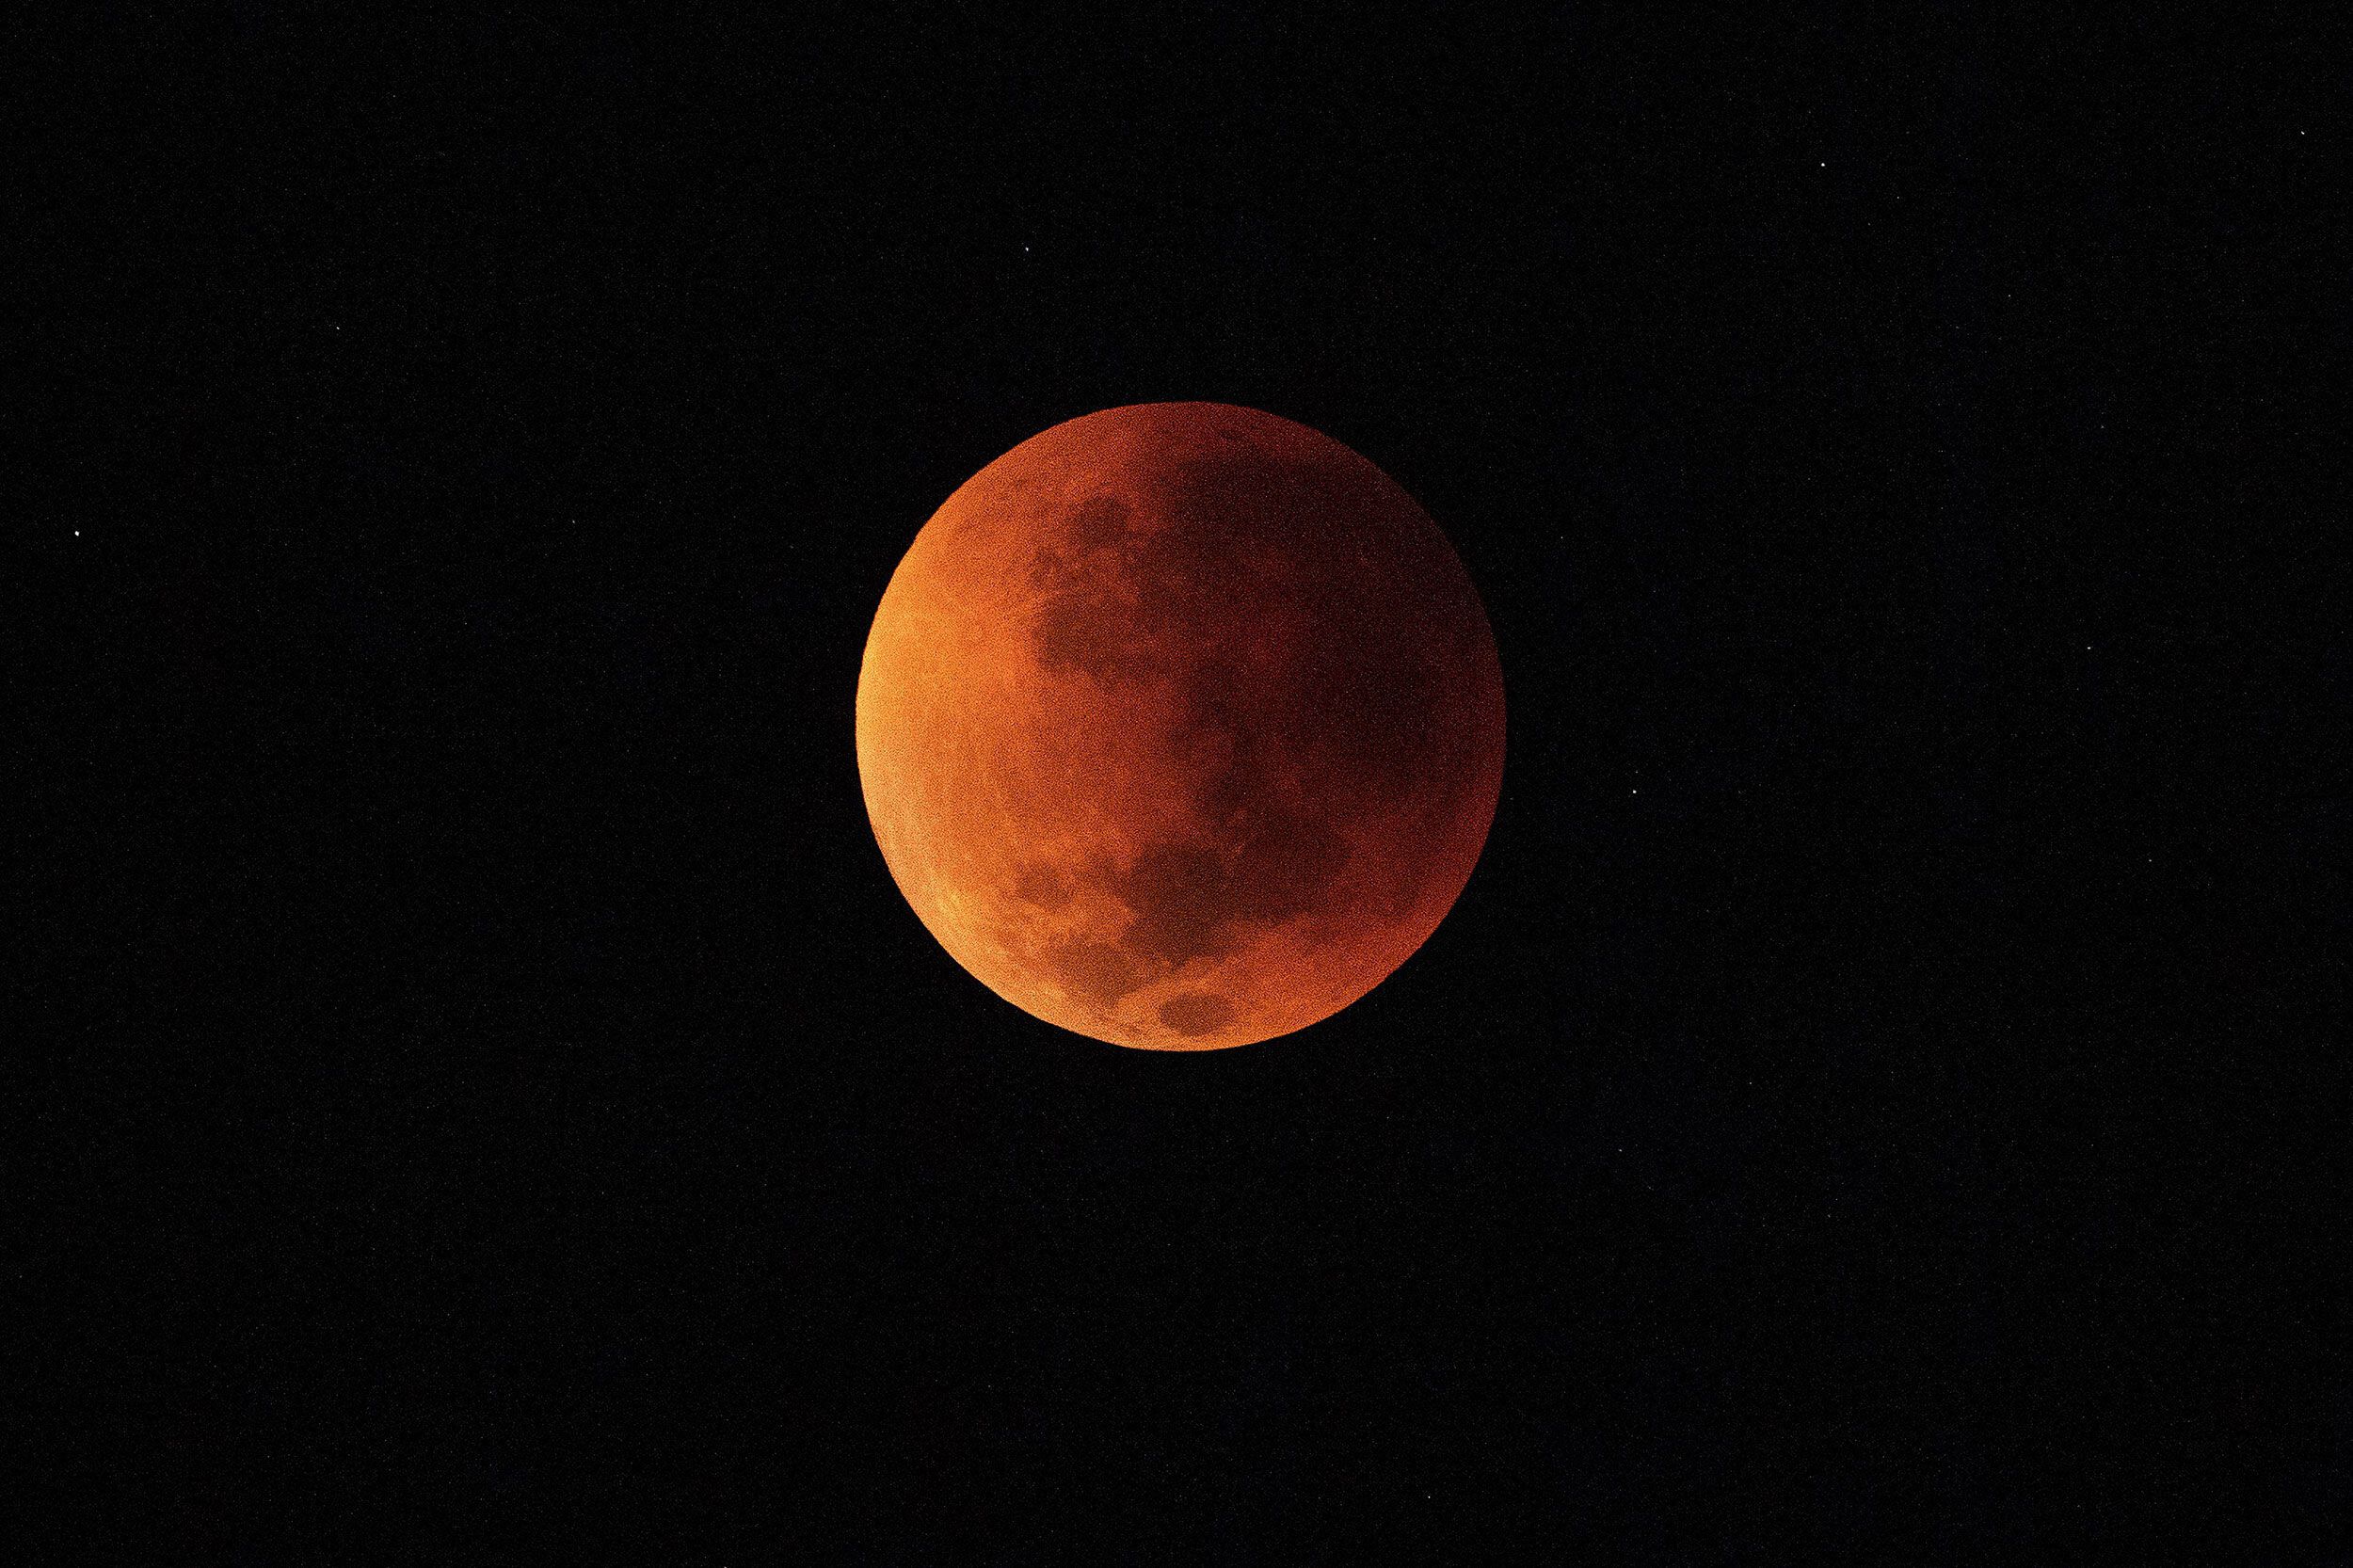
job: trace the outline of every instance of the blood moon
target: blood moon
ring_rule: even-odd
[[[1380,983],[1421,945],[1454,904],[1481,852],[1497,802],[1504,751],[1504,700],[1496,647],[1476,591],[1446,539],[1418,504],[1369,460],[1312,429],[1263,412],[1209,402],[1116,407],[1057,425],[1017,445],[962,485],[921,530],[888,584],[867,642],[856,696],[856,753],[869,815],[890,872],[924,925],[960,964],[1004,999],[1056,1026],[1123,1046],[1164,1049],[1229,1048],[1289,1033],[1334,1014]]]

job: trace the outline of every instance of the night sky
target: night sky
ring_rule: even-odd
[[[2343,1481],[2350,1409],[2263,1228],[2320,1208],[2305,1080],[2261,1044],[2343,953],[2343,928],[2285,913],[2314,891],[2343,916],[2343,764],[2272,694],[2342,659],[2285,605],[2330,569],[2288,493],[2326,440],[2315,346],[2343,328],[2342,144],[2303,79],[2344,32],[2244,48],[2217,29],[1904,23],[1822,11],[1674,22],[1647,10],[1310,28],[1236,6],[1019,29],[974,5],[528,21],[504,8],[407,8],[392,24],[246,8],[88,19],[24,45],[37,141],[18,243],[38,260],[19,579],[57,625],[27,665],[38,923],[12,984],[34,1024],[40,1232],[19,1274],[67,1320],[36,1356],[37,1504],[105,1481],[107,1510],[30,1530],[63,1560],[116,1560],[115,1534],[168,1527],[184,1561],[570,1559],[1045,1561],[1107,1533],[1094,1561],[2089,1561],[2137,1522],[2268,1531]],[[931,940],[892,884],[864,817],[851,735],[860,650],[891,568],[952,488],[1027,436],[1097,408],[1176,398],[1246,404],[1323,430],[1393,475],[1444,528],[1487,605],[1509,694],[1507,774],[1485,857],[1433,940],[1363,1001],[1291,1038],[1203,1056],[1130,1052],[1057,1031],[992,998]],[[2265,635],[2229,639],[2180,606],[2230,589],[2271,600]]]

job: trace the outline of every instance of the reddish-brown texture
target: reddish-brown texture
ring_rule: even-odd
[[[1128,1047],[1193,1050],[1241,1045],[1303,1029],[1357,1000],[1418,948],[1452,905],[1480,854],[1497,799],[1503,758],[1503,694],[1495,646],[1477,595],[1451,549],[1422,509],[1373,464],[1313,430],[1262,412],[1214,403],[1165,403],[1112,408],[1053,427],[1008,452],[961,487],[923,528],[890,581],[869,637],[857,693],[856,748],[869,813],[890,871],[922,921],[959,962],[999,994],[1049,1023]]]

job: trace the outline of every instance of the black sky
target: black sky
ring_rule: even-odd
[[[236,7],[103,18],[26,45],[37,158],[21,238],[44,269],[23,424],[45,478],[16,522],[36,599],[62,610],[26,723],[48,769],[31,822],[67,917],[24,967],[35,1017],[69,1047],[35,1083],[58,1213],[25,1274],[81,1326],[43,1346],[44,1488],[108,1479],[121,1505],[56,1533],[64,1549],[160,1521],[200,1560],[509,1557],[583,1533],[683,1563],[760,1549],[1047,1559],[1108,1528],[1135,1560],[1337,1560],[1369,1539],[1420,1560],[2087,1560],[2160,1500],[2234,1533],[2294,1516],[2345,1445],[2345,1403],[2267,1322],[2305,1298],[2265,1287],[2251,1224],[2312,1201],[2281,1093],[2206,1016],[2283,1014],[2320,971],[2327,927],[2269,920],[2343,855],[2343,776],[2265,694],[2336,656],[2285,616],[2247,643],[2200,630],[2174,592],[2306,583],[2322,558],[2292,544],[2264,577],[2215,538],[2302,523],[2287,472],[2321,450],[2311,345],[2341,320],[2343,227],[2300,68],[2329,39],[2245,51],[2219,30],[1747,11],[1701,25],[1635,11],[1311,28],[1236,7],[1018,29],[980,7],[848,8],[836,22],[411,8],[391,24]],[[958,482],[1029,434],[1100,407],[1176,397],[1263,407],[1353,445],[1424,503],[1486,598],[1512,704],[1505,793],[1481,869],[1428,948],[1360,1004],[1292,1039],[1199,1058],[1128,1053],[1051,1030],[989,997],[932,942],[889,883],[859,801],[850,712],[864,631],[899,553]]]

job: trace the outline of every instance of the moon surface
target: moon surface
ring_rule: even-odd
[[[965,968],[1006,1000],[1051,1024],[1121,1046],[1160,1049],[1225,1048],[1289,1033],[1341,1010],[1393,972],[1436,929],[1465,884],[1491,827],[1504,763],[1504,699],[1496,646],[1475,588],[1424,509],[1369,460],[1312,429],[1261,411],[1208,402],[1116,407],[1057,425],[1016,446],[960,487],[921,530],[889,582],[868,637],[856,696],[856,754],[869,816],[890,872],[923,924]]]

